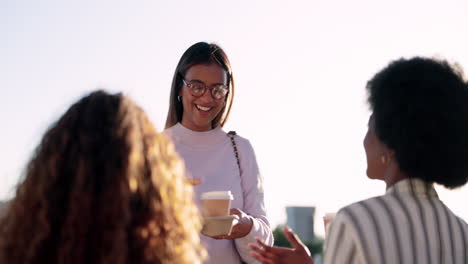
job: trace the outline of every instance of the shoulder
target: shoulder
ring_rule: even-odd
[[[468,224],[464,219],[453,212],[453,211],[448,208],[447,207],[448,213],[452,215],[455,220],[455,223],[458,223],[463,232],[467,235],[468,235]]]
[[[367,220],[374,215],[379,213],[386,205],[385,196],[378,196],[359,201],[346,206],[339,210],[336,216],[336,220],[344,222],[351,223],[355,226],[358,222],[362,222],[365,218],[367,222]]]
[[[229,132],[224,132],[228,135],[226,136],[233,136],[233,137],[238,148],[247,151],[252,151],[253,153],[253,149],[252,145],[248,139],[237,134],[237,132],[231,131]],[[234,134],[231,133],[234,132]]]
[[[174,134],[175,130],[174,128],[176,127],[174,126],[167,128],[162,131],[162,135],[163,134],[170,137]]]
[[[385,197],[383,196],[378,196],[374,197],[358,201],[350,204],[342,208],[340,211],[354,211],[358,209],[356,208],[363,207],[367,207],[377,203]]]
[[[176,124],[163,130],[162,133],[163,135],[174,143],[175,143],[181,140],[186,137],[187,137],[185,132],[183,128],[179,123]]]
[[[343,240],[342,233],[346,232],[348,238],[356,243],[360,244],[364,238],[374,231],[371,227],[375,221],[375,217],[378,213],[379,209],[376,209],[381,205],[382,195],[353,203],[342,208],[338,211],[331,224],[330,232],[334,240]]]

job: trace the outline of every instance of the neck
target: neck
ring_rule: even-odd
[[[208,131],[213,129],[211,125],[202,126],[198,126],[194,124],[183,119],[182,118],[181,124],[185,127],[193,131],[199,132],[203,132]]]
[[[389,166],[386,171],[384,176],[384,180],[386,184],[386,189],[388,189],[398,182],[409,177],[407,174],[401,171],[397,163],[393,160],[392,160],[389,165]]]

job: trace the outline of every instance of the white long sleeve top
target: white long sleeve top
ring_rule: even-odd
[[[207,251],[209,256],[205,264],[238,264],[242,261],[248,263],[259,263],[250,256],[250,250],[246,244],[255,242],[255,237],[259,237],[267,244],[273,245],[273,237],[266,214],[262,181],[253,148],[248,140],[236,135],[235,139],[239,155],[241,169],[239,170],[231,141],[226,133],[220,127],[209,131],[201,132],[192,131],[179,123],[170,128],[166,129],[164,133],[172,139],[177,151],[184,161],[190,177],[202,179],[202,184],[194,186],[195,200],[200,209],[201,203],[200,196],[202,192],[215,191],[231,191],[234,197],[230,207],[240,209],[253,218],[253,227],[247,236],[233,240],[216,240],[201,234],[201,240]]]

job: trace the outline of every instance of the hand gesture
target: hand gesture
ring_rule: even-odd
[[[291,244],[295,248],[290,248],[270,246],[264,244],[261,240],[257,238],[258,246],[254,244],[249,244],[249,247],[254,251],[250,253],[252,257],[265,264],[288,264],[292,263],[297,264],[314,264],[310,256],[310,252],[306,246],[302,242],[296,234],[288,227],[284,227],[283,231],[286,237]]]

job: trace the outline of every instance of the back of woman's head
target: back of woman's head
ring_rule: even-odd
[[[369,101],[372,109],[375,122],[376,133],[379,139],[395,152],[396,159],[401,170],[405,172],[411,177],[417,177],[429,182],[435,182],[450,188],[462,186],[468,181],[468,88],[460,69],[451,65],[445,61],[418,57],[410,59],[401,59],[393,62],[373,77],[368,83]]]
[[[156,132],[143,111],[127,98],[119,94],[112,95],[98,90],[78,101],[47,131],[26,169],[24,180],[18,187],[16,196],[11,202],[5,216],[0,223],[0,263],[191,263],[199,258],[203,252],[199,245],[198,232],[200,225],[197,209],[192,201],[192,190],[183,178],[184,168],[173,147],[163,136]]]
[[[171,89],[169,109],[165,127],[168,128],[174,125],[182,120],[183,109],[183,105],[178,99],[179,94],[183,84],[182,80],[189,68],[195,65],[202,65],[217,64],[227,73],[227,83],[229,87],[229,91],[225,99],[225,105],[221,110],[217,117],[212,122],[212,127],[223,126],[228,119],[233,100],[234,92],[235,92],[234,85],[233,75],[229,59],[223,49],[216,44],[203,42],[198,42],[188,48],[181,57],[174,73]]]

